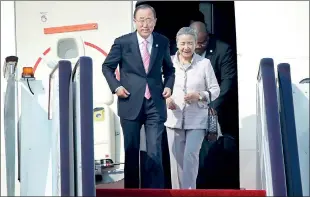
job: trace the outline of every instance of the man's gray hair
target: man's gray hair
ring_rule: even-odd
[[[137,14],[138,10],[143,9],[150,9],[152,12],[155,19],[156,17],[156,13],[155,9],[151,6],[147,4],[142,4],[138,6],[137,6],[134,11],[134,18],[136,18],[136,12]]]
[[[176,41],[178,41],[179,36],[184,35],[189,35],[193,36],[195,41],[197,41],[197,34],[196,30],[190,27],[182,27],[177,33],[176,37]]]

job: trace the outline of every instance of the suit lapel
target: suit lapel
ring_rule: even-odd
[[[210,37],[208,46],[207,47],[206,51],[206,55],[205,57],[210,60],[211,64],[216,75],[218,75],[218,73],[220,70],[219,65],[215,62],[217,62],[216,45],[216,39],[215,39],[211,37]]]
[[[157,33],[153,33],[153,43],[151,53],[150,62],[148,71],[152,71],[151,70],[154,64],[155,63],[159,48],[158,39],[157,35],[155,34]]]
[[[215,42],[214,42],[215,40],[210,37],[208,45],[206,51],[206,55],[205,57],[211,61],[211,59],[214,53],[215,49]]]

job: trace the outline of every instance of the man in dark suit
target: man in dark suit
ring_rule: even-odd
[[[219,97],[209,105],[217,111],[219,124],[224,138],[219,139],[215,144],[211,144],[205,139],[202,145],[199,161],[200,165],[197,180],[197,188],[222,188],[239,189],[239,141],[238,108],[238,95],[237,72],[237,64],[235,52],[232,49],[228,44],[221,41],[210,35],[207,31],[206,25],[202,22],[197,21],[190,24],[190,26],[196,30],[198,34],[198,42],[196,52],[202,56],[208,58],[211,62],[217,79],[221,89]],[[223,155],[225,155],[232,155],[229,157]]]
[[[148,175],[148,177],[141,185],[148,188],[164,188],[164,175],[162,163],[162,153],[161,146],[162,136],[167,115],[165,98],[171,97],[175,78],[175,71],[170,57],[169,40],[165,37],[157,33],[153,32],[156,22],[156,14],[154,9],[146,3],[137,7],[134,12],[134,21],[136,25],[137,31],[122,36],[116,39],[109,53],[102,66],[102,71],[112,92],[118,95],[118,112],[124,136],[125,158],[125,188],[139,188],[139,160],[140,134],[141,126],[144,125],[146,136],[147,157],[143,167],[141,166]],[[120,81],[116,80],[114,72],[119,64],[120,74]],[[164,76],[164,81],[161,77]]]

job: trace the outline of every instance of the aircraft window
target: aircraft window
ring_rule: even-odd
[[[64,59],[68,59],[75,58],[79,56],[78,51],[78,49],[76,41],[72,38],[63,38],[65,39],[60,39],[57,44],[57,54],[59,58]]]

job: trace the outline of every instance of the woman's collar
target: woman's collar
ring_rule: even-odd
[[[175,62],[180,63],[179,58],[179,52],[178,50],[175,54],[174,59]],[[192,58],[190,62],[190,64],[194,64],[193,63],[197,57],[198,53],[197,55],[194,51]]]

